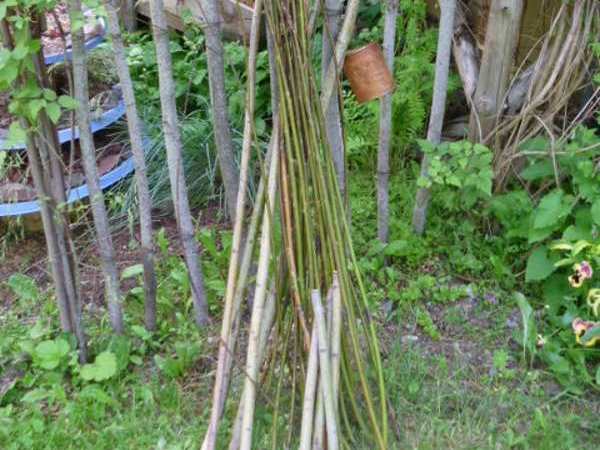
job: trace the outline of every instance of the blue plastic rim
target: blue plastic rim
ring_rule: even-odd
[[[121,119],[125,114],[125,105],[123,100],[120,100],[118,104],[113,108],[104,112],[100,118],[91,122],[91,130],[93,134],[104,129]],[[74,130],[75,132],[73,137],[72,133],[72,129],[70,128],[65,128],[58,131],[58,136],[60,144],[68,142],[72,139],[79,139],[79,130],[76,126]],[[5,139],[0,139],[0,151],[20,151],[25,149],[26,147],[25,143],[20,143],[9,148],[4,148]]]
[[[106,23],[103,18],[98,17],[97,20],[101,23],[102,27],[102,32],[98,35],[92,38],[85,42],[84,46],[86,51],[90,51],[95,48],[99,46],[105,40],[106,32]],[[62,62],[66,59],[70,60],[72,57],[72,50],[67,48],[66,52],[50,55],[44,58],[46,65],[52,65],[57,63]]]
[[[132,155],[113,170],[100,177],[100,188],[104,190],[113,186],[134,172],[135,169]],[[5,203],[0,204],[0,217],[16,217],[40,213],[40,206],[37,200],[23,202]],[[87,183],[67,191],[67,203],[69,204],[83,200],[89,196],[89,190]],[[146,152],[150,146],[150,139],[144,138],[144,151]]]

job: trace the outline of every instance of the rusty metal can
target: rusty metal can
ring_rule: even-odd
[[[385,96],[393,91],[395,86],[393,76],[387,65],[382,51],[379,45],[375,43],[371,43],[362,47],[347,52],[344,65],[344,72],[358,101],[362,103]]]

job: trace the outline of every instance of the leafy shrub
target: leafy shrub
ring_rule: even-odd
[[[429,178],[420,178],[417,183],[421,186],[430,188],[435,185],[457,189],[460,194],[458,204],[452,205],[455,209],[469,209],[480,199],[487,199],[491,197],[493,172],[492,167],[492,153],[488,148],[480,144],[473,144],[467,141],[453,142],[445,142],[436,146],[425,140],[418,140],[424,155],[429,159]]]
[[[573,390],[578,390],[584,384],[600,385],[600,373],[598,367],[600,351],[593,347],[594,341],[582,328],[574,330],[574,321],[578,318],[593,328],[594,310],[597,278],[584,276],[580,284],[581,268],[589,264],[592,269],[600,266],[598,255],[600,216],[600,175],[597,168],[597,159],[600,154],[600,139],[592,129],[580,127],[563,142],[550,143],[547,139],[539,137],[522,144],[521,154],[527,161],[519,176],[525,186],[493,199],[489,208],[505,228],[507,241],[529,248],[524,280],[543,297],[542,307],[533,315],[542,319],[541,333],[536,346],[530,333],[528,350],[543,360],[561,383]]]

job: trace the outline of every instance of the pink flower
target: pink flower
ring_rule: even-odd
[[[572,287],[577,288],[581,286],[586,279],[591,279],[593,274],[593,270],[590,264],[586,261],[582,261],[582,262],[573,266],[574,273],[568,278],[570,283]]]
[[[582,261],[579,265],[579,270],[581,274],[584,279],[591,279],[593,275],[593,270],[590,264],[586,261]]]

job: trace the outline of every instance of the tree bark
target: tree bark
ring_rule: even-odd
[[[391,140],[392,128],[392,94],[388,94],[380,100],[379,144],[378,155],[378,183],[377,190],[378,204],[378,239],[383,243],[388,243],[389,239],[389,176],[390,172],[389,161],[389,152]],[[387,0],[387,4],[385,16],[384,35],[383,49],[387,65],[391,72],[393,73],[395,41],[396,33],[396,22],[399,4],[398,0]]]
[[[470,141],[486,143],[497,122],[498,116],[502,111],[513,65],[514,56],[518,43],[520,26],[523,9],[523,0],[492,0],[487,25],[486,35],[478,83],[475,92],[469,127],[469,137]]]
[[[169,39],[165,13],[162,0],[151,0],[150,5],[153,33],[157,58],[163,126],[166,147],[170,181],[176,217],[191,284],[196,324],[200,327],[209,322],[208,308],[197,243],[194,237],[194,227],[189,204],[182,157],[182,145],[178,123],[175,99],[175,88],[172,73],[172,65],[169,47]]]
[[[209,81],[212,110],[213,127],[221,176],[224,184],[227,208],[231,223],[235,222],[239,176],[234,156],[233,145],[229,121],[228,107],[225,88],[224,57],[222,34],[221,15],[219,11],[219,2],[215,0],[201,0],[204,20],[203,27],[206,39],[207,58],[209,77]]]
[[[42,128],[41,135],[36,138],[31,131],[26,120],[22,118],[19,121],[22,128],[26,130],[26,149],[40,208],[48,253],[56,294],[62,330],[76,335],[79,351],[79,359],[81,363],[87,362],[87,348],[86,339],[81,322],[81,312],[78,308],[79,303],[76,272],[75,266],[70,258],[65,235],[68,229],[64,221],[65,217],[58,207],[62,200],[54,195],[56,181],[62,182],[62,177],[56,180],[49,170],[44,171],[39,151],[45,151],[47,158],[57,158],[57,154],[47,153],[46,142],[57,141],[55,128]],[[0,32],[4,47],[8,49],[15,48],[8,20],[4,19],[0,23]],[[37,63],[40,58],[39,54],[33,57],[34,71],[39,83],[43,75]],[[22,85],[26,84],[25,74],[21,74],[18,82]],[[36,16],[32,22],[34,33],[36,28]],[[64,196],[64,185],[60,184],[59,188]]]
[[[328,108],[324,111],[325,119],[325,127],[339,184],[342,197],[345,197],[345,166],[344,145],[339,96],[337,95],[332,95]],[[325,21],[322,40],[322,79],[325,80],[327,76],[327,69],[332,61],[334,48],[338,38],[340,22],[343,12],[343,0],[325,0]]]
[[[138,113],[132,80],[127,62],[124,44],[119,24],[118,9],[120,0],[105,0],[104,3],[107,14],[107,21],[108,29],[112,42],[115,63],[126,108],[127,122],[128,129],[135,168],[135,176],[139,205],[141,243],[144,274],[145,324],[147,329],[151,331],[156,330],[156,290],[157,286],[155,266],[155,261],[152,222],[152,203],[147,176],[147,170],[145,161],[143,127]]]
[[[74,97],[78,103],[76,114],[80,135],[80,145],[84,170],[90,195],[90,200],[98,245],[105,281],[105,288],[110,318],[114,331],[120,334],[124,331],[122,308],[122,298],[120,290],[118,273],[115,256],[102,189],[100,187],[96,161],[96,152],[91,129],[91,123],[89,111],[89,102],[88,77],[84,44],[83,27],[78,30],[72,30],[72,57],[74,92]],[[71,23],[76,23],[83,14],[80,0],[69,0],[68,4]]]
[[[445,112],[449,69],[453,31],[453,26],[456,8],[456,0],[441,0],[441,14],[436,61],[436,65],[433,98],[427,137],[428,141],[435,145],[440,144]],[[417,190],[415,206],[413,212],[412,225],[415,232],[420,235],[424,232],[430,196],[430,189],[422,187]],[[423,180],[428,178],[428,158],[424,155],[421,164],[420,176]]]

